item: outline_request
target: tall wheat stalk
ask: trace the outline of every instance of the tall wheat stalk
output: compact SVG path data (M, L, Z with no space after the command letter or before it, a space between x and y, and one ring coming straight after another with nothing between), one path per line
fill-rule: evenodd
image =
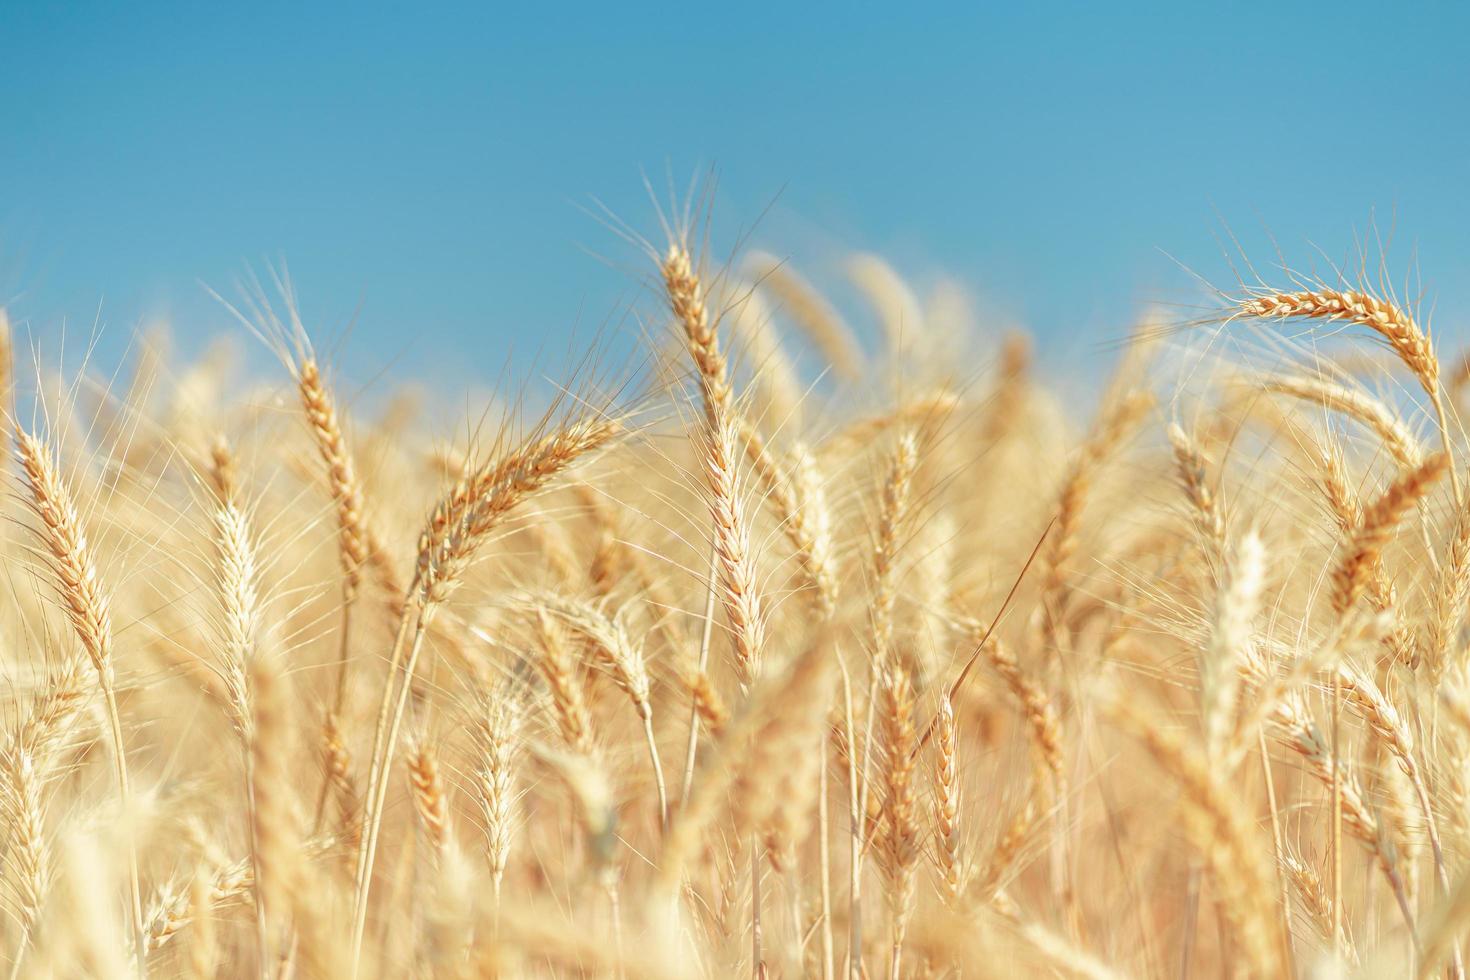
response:
M470 473L451 487L432 512L420 539L417 567L394 642L376 724L367 793L363 838L357 864L352 951L355 972L360 961L373 869L386 794L386 774L391 762L425 634L436 611L461 583L462 576L480 548L517 506L544 488L576 462L610 443L623 429L616 420L595 415L559 427L516 448Z

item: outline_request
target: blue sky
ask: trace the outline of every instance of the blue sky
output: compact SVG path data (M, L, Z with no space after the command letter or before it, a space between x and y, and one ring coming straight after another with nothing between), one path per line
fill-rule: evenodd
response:
M716 234L726 243L758 221L753 241L819 273L846 249L877 250L919 280L944 272L970 284L991 306L1029 324L1052 350L1111 341L1147 301L1192 299L1192 281L1164 253L1228 283L1218 239L1227 225L1269 266L1272 235L1296 264L1346 256L1372 216L1395 233L1392 268L1421 270L1442 334L1466 336L1470 316L1470 17L1464 5L1181 5L681 5L639 12L617 4L518 5L4 4L0 16L0 297L39 338L87 332L100 315L103 358L115 357L148 314L166 314L185 340L233 327L199 282L226 290L249 264L285 257L313 328L330 338L354 325L338 356L346 371L364 380L387 364L454 382L500 372L508 350L556 349L619 318L641 289L639 256L584 210L595 195L637 228L657 229L641 180L717 172Z

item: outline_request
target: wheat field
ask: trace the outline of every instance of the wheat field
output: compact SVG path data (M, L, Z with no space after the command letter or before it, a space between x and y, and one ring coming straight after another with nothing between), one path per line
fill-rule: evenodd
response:
M281 274L224 297L245 339L275 355L275 373L243 381L218 356L178 364L145 340L123 378L63 369L17 327L5 329L5 598L0 608L3 955L11 977L1270 977L1463 975L1461 936L1470 920L1470 505L1465 498L1467 369L1439 348L1418 311L1366 262L1357 275L1252 277L1211 293L1203 310L1149 313L1088 378L1049 381L1024 334L994 330L951 285L923 293L871 254L845 261L846 279L817 288L787 259L757 250L718 259L687 219L656 243L628 234L646 272L640 360L614 369L601 350L576 355L550 387L510 378L497 405L444 432L422 423L407 395L358 411Z

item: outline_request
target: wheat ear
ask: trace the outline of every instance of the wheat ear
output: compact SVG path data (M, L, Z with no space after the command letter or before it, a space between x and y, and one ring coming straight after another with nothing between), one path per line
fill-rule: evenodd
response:
M1224 550L1226 530L1223 509L1217 496L1209 483L1204 452L1197 440L1189 435L1176 423L1170 423L1167 433L1175 458L1175 469L1180 485L1191 505L1193 519L1206 560L1213 565L1220 560Z
M447 790L441 774L437 751L422 734L410 738L407 755L407 774L410 793L418 820L426 838L437 856L442 856L450 844L452 837L451 817Z
M520 748L520 729L523 716L519 699L514 690L507 686L493 694L483 709L478 734L480 764L476 774L475 788L485 822L485 850L491 874L493 899L498 909L503 879L510 857L516 829L517 805L516 777Z
M1378 436L1398 464L1403 467L1415 467L1424 459L1425 451L1409 427L1386 403L1361 391L1320 376L1291 374L1266 376L1255 383L1261 390L1307 401L1341 413L1355 420Z
M804 593L820 622L829 618L835 610L837 594L837 575L831 537L830 520L815 458L803 448L799 448L793 461L788 465L779 460L754 425L742 415L739 426L747 457L781 528L795 554L806 581Z
M539 601L562 617L569 627L588 642L598 663L610 673L618 687L628 696L643 727L658 798L661 827L666 825L668 817L668 799L662 766L653 727L653 715L650 680L642 648L633 640L622 618L609 616L601 610L582 601L554 594L538 595Z
M239 486L234 455L221 437L211 448L210 475L217 501L213 514L216 567L215 585L223 615L220 630L221 665L241 742L247 818L252 837L252 859L256 865L255 881L265 880L259 868L261 862L259 829L261 823L257 797L256 707L252 703L252 679L257 676L255 660L261 622L256 551L247 517L238 500ZM257 946L263 963L271 947L265 901L257 900Z
M901 957L907 923L912 910L914 867L920 854L915 795L912 783L916 742L913 694L908 674L900 664L892 663L886 670L882 679L883 709L881 724L884 751L882 773L884 796L882 804L882 826L877 853L879 867L885 879L890 917L891 939L889 969L890 980L900 977Z
M65 612L96 672L108 719L121 807L126 813L131 803L123 732L114 689L113 632L109 599L101 584L81 520L49 447L34 435L16 427L18 454L30 491L25 500L39 523L33 530L45 547L47 561ZM141 958L143 947L143 918L136 848L130 838L128 845L130 899L136 951Z
M1459 509L1456 516L1447 560L1442 564L1419 640L1420 658L1427 660L1431 677L1438 681L1446 667L1451 644L1464 625L1470 594L1470 509Z
M45 813L42 792L42 774L32 753L23 748L12 746L0 759L0 816L4 817L9 836L5 856L6 877L14 895L14 912L19 921L21 934L18 945L11 951L18 965L41 911L51 881L51 858L45 830Z
M961 897L964 884L964 875L961 828L959 822L961 801L957 755L957 733L953 705L948 697L941 695L935 739L936 761L933 768L934 826L934 857L939 878L941 893L947 903L954 905Z
M1352 965L1358 962L1357 952L1350 936L1343 932L1333 936L1335 917L1332 908L1332 899L1315 868L1300 859L1288 855L1283 857L1282 864L1293 884L1309 920L1322 938L1341 951L1346 961Z
M1335 613L1342 615L1362 594L1379 563L1383 548L1389 543L1401 517L1426 496L1434 484L1450 467L1449 457L1441 452L1428 458L1418 466L1403 473L1382 495L1363 511L1360 521L1349 538L1332 575L1331 605Z
M1292 318L1335 320L1358 324L1376 333L1399 358L1420 383L1435 410L1445 453L1452 454L1452 438L1444 402L1439 363L1430 336L1407 311L1365 290L1322 289L1287 292L1264 292L1244 299L1237 307L1238 314L1257 318L1282 320ZM1450 479L1457 507L1464 504L1459 477L1451 464Z
M893 655L894 627L893 620L897 589L897 554L909 517L911 489L918 459L917 442L912 432L905 431L898 438L881 494L877 533L872 562L873 589L872 626L875 663L881 667L891 661Z
M702 449L708 482L715 549L719 560L722 604L730 627L737 667L744 683L749 684L758 673L764 642L764 619L743 505L737 463L739 457L737 411L725 356L720 349L715 322L708 311L704 286L687 249L677 242L669 247L660 269L669 306L682 331L697 374L705 416Z
M541 673L551 697L552 712L563 741L569 750L583 756L591 755L593 748L591 715L586 703L581 676L566 625L560 619L544 608L536 607L531 614L538 654L536 665Z

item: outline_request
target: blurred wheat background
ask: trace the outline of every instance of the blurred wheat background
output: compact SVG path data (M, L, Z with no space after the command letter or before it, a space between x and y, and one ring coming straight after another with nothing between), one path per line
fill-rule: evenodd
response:
M988 342L952 287L922 298L880 257L851 256L847 278L883 341L872 349L791 263L754 249L728 264L709 261L699 212L672 209L658 241L623 230L648 267L646 361L611 371L596 350L572 360L544 410L526 396L467 420L453 439L426 437L408 400L367 419L348 413L283 272L274 269L222 301L280 365L258 388L233 386L220 358L172 366L145 342L125 379L65 373L5 351L13 445L6 540L3 933L14 976L675 976L1304 975L1461 975L1460 934L1470 922L1470 679L1466 659L1470 511L1463 497L1465 364L1443 359L1416 310L1367 264L1334 280L1242 281L1194 320L1141 319L1092 409L1038 381L1023 333ZM812 374L787 353L790 340L822 352Z
M694 10L445 8L416 13L367 3L348 8L23 7L0 9L0 484L0 964L10 977L507 978L1463 977L1470 908L1470 379L1464 45L1470 26L1460 9L1173 9ZM1331 53L1372 48L1373 70L1332 64Z

